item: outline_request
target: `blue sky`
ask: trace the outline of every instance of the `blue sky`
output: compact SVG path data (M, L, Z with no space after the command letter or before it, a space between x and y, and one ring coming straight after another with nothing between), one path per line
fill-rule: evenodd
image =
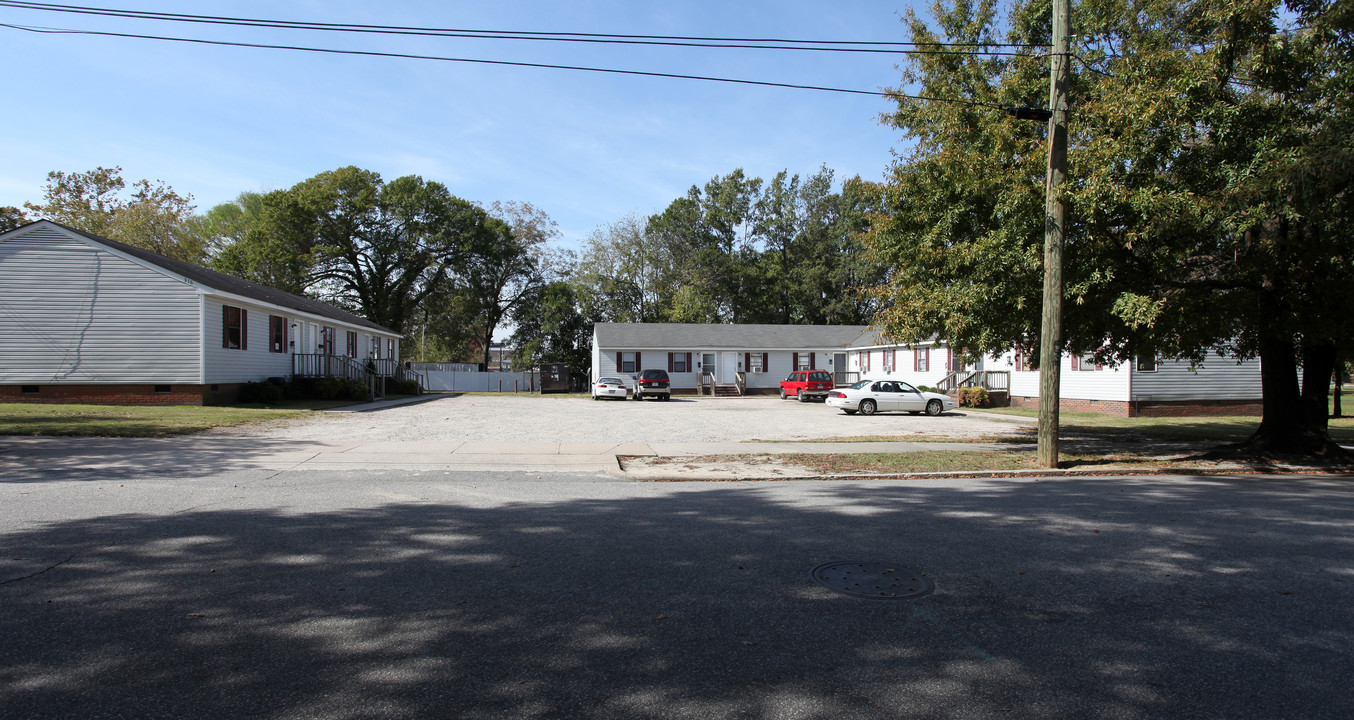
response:
M570 71L249 49L77 35L41 35L0 27L0 64L9 69L9 106L0 118L0 206L39 200L47 173L121 165L125 180L157 179L194 196L200 211L247 191L282 189L324 171L351 164L378 172L387 180L410 173L444 183L458 196L487 204L495 200L532 202L558 222L566 245L631 212L656 213L690 187L737 169L768 179L782 168L806 176L825 164L838 175L880 179L901 136L877 121L890 105L881 97ZM900 18L906 2L538 2L161 2L150 0L81 3L112 8L288 20L531 31L889 41L906 40ZM898 85L900 56L648 47L495 40L358 36L257 28L227 28L62 14L0 7L0 23L650 71L875 90Z

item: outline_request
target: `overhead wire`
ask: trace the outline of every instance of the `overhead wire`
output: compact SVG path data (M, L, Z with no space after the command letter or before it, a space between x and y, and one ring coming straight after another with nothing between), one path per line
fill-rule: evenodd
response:
M1041 48L1046 46L1002 44L955 44L855 41L819 41L755 38L719 38L688 36L655 36L590 33L548 33L529 31L470 31L453 29L268 20L125 10L9 0L0 0L0 7L5 7L129 18L301 30L340 30L386 34L402 34L503 39L570 39L555 36L596 38L595 42L628 42L632 39L647 38L633 43L706 47L806 50L829 48L727 44L711 45L684 42L713 40L730 43L755 42L907 46L946 47L966 47L970 50L886 50L890 53L980 55L992 54L976 48L986 46ZM217 46L330 54L562 70L714 82L950 103L1007 110L1006 105L956 98L942 98L908 94L890 90L874 91L795 83L753 80L699 75L560 64L306 46L222 40L137 33L45 27L0 23L0 27L35 33L97 36ZM1044 55L1024 53L994 53L1036 58Z
M684 74L517 61L497 60L372 51L242 42L101 31L34 27L0 23L0 27L44 34L69 34L155 40L206 45L260 49L285 50L328 54L436 61L579 71L638 76L697 80L737 84L830 92L836 93L959 103L967 105L1003 108L1001 105L977 101L909 95L890 91L871 91L802 84L729 78Z
M533 40L702 47L885 53L902 54L963 54L1020 55L1020 53L976 50L980 48L1045 48L1049 46L1011 43L945 43L889 41L824 40L598 33L514 30L498 30L298 21L118 9L13 0L0 0L0 6L31 10L190 23L339 32L497 39ZM965 50L940 50L935 48L969 48ZM916 50L893 49L906 47L926 49ZM769 46L755 43L777 43Z

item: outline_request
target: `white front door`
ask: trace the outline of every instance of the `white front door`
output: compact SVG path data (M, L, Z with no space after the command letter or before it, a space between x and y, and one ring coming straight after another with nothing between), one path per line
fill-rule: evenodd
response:
M720 368L717 382L721 384L733 384L736 380L738 365L738 353L734 352L723 352L721 356Z

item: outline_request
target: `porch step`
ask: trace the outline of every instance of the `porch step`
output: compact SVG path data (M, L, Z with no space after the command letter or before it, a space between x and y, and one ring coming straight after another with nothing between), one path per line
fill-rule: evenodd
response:
M741 397L741 396L736 385L716 385L714 388L714 396L719 397Z

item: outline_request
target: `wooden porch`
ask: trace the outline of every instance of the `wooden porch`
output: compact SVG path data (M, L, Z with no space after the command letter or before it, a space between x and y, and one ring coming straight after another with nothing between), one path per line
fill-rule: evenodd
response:
M1010 404L1010 371L993 371L959 370L950 373L938 383L937 387L944 393L950 395L956 395L961 387L975 387L982 388L987 391L990 404L997 406L1005 406Z
M387 377L398 381L411 380L417 382L420 392L425 392L427 388L423 375L406 367L396 360L371 358L361 360L344 355L312 354L293 354L293 377L306 378L346 378L368 386L373 400L384 397Z

